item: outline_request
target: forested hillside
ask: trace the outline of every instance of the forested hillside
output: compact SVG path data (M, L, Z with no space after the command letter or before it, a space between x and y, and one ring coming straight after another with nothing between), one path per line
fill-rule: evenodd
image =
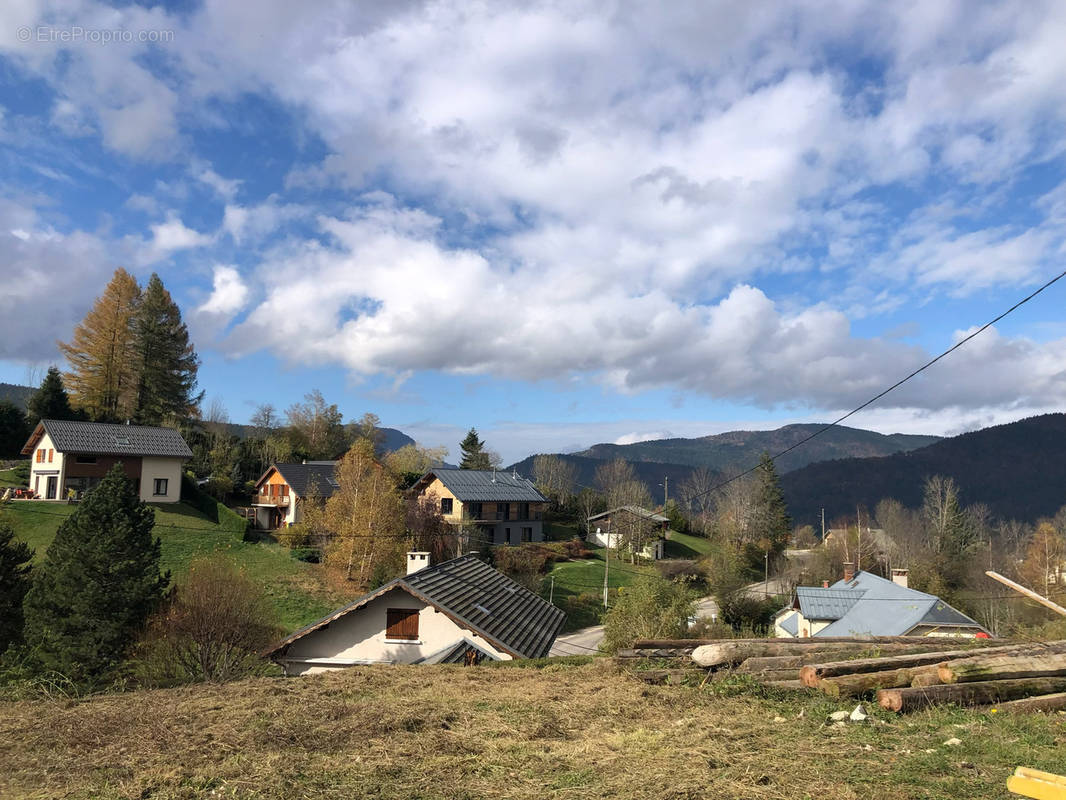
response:
M662 462L705 467L724 472L748 469L757 462L763 452L776 453L786 449L822 428L824 424L797 424L766 431L736 431L696 438L675 438L642 442L624 445L598 444L573 455L605 460L621 458L631 462ZM839 426L832 429L777 461L778 472L782 474L814 462L851 457L861 458L883 456L924 447L939 440L936 436L898 434L886 435L870 431Z
M824 507L827 520L838 515L853 515L858 504L872 510L879 500L892 497L911 509L921 506L924 481L934 474L956 479L963 504L985 503L996 517L1031 522L1054 513L1066 503L1066 414L1048 414L957 436L914 451L878 458L851 458L812 464L781 477L789 511L797 524L816 524Z
M25 409L27 403L30 397L36 390L36 388L6 383L0 383L0 401L7 401L21 409Z
M636 477L647 486L656 503L663 503L665 478L669 478L670 496L677 497L683 483L689 479L696 468L685 464L642 462L631 462ZM601 459L574 455L557 455L561 460L574 466L577 472L576 477L577 491L587 487L596 488L595 477L596 470L607 462ZM535 456L530 456L505 469L514 469L521 475L528 477L533 476L533 463Z

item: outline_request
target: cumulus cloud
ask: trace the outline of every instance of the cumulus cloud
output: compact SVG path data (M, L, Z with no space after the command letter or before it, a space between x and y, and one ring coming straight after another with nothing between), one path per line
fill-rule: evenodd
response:
M249 290L234 267L221 265L214 268L213 290L208 300L196 309L200 313L227 315L231 315L243 308L248 298Z
M176 251L205 246L212 241L212 236L198 232L185 226L180 219L172 215L166 222L150 225L152 236L149 245L154 256L161 256Z

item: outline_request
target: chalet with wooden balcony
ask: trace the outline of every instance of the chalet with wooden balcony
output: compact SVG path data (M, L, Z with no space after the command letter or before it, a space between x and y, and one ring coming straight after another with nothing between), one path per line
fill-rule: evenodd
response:
M300 463L273 464L256 483L256 491L252 504L255 511L255 528L262 530L271 530L299 523L303 517L303 509L309 498L329 499L337 487L335 475L336 461L305 461Z
M21 452L31 457L31 469L29 487L37 498L47 500L65 500L79 497L97 485L114 465L119 464L135 486L142 500L155 503L175 503L180 501L182 464L192 457L192 452L178 431L170 428L45 419L38 423Z
M426 473L409 491L434 504L440 511L445 521L469 537L476 537L477 541L495 545L513 545L544 540L543 517L549 501L537 490L532 481L516 474L491 470L466 470L442 467Z

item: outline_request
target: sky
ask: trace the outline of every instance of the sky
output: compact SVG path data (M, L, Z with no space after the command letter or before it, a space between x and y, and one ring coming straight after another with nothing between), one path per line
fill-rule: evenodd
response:
M283 410L316 387L350 419L371 411L427 446L446 445L453 456L472 425L507 464L531 453L831 419L873 396L1066 268L1066 4L1059 2L521 2L183 2L167 5L7 0L0 13L0 382L38 381L118 266L145 280L156 271L179 304L202 362L199 386L241 423L263 402ZM1063 408L1066 392L1066 279L848 423L883 432L951 434Z

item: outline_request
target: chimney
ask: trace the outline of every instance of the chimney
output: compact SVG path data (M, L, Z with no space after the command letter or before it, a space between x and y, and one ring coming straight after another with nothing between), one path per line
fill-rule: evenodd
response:
M853 580L855 575L854 564L853 562L848 561L843 563L843 579L845 582L849 582Z
M908 587L908 569L892 569L891 574L892 582L907 589Z
M430 565L430 552L423 552L414 551L407 553L407 575L410 575Z

